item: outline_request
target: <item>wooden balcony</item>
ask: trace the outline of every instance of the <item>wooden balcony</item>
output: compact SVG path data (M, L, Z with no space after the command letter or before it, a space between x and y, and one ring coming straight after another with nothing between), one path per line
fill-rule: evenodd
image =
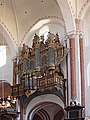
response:
M17 97L22 96L26 94L33 95L31 94L37 93L39 92L44 94L45 92L45 94L48 93L48 94L50 93L55 94L59 96L60 96L60 97L64 102L65 98L65 81L62 76L58 76L56 72L55 74L47 75L49 76L44 76L40 78L35 78L37 79L33 78L22 82L23 83L17 84L16 85L12 87L12 92L13 96ZM29 93L26 92L28 91ZM46 92L47 91L49 92Z

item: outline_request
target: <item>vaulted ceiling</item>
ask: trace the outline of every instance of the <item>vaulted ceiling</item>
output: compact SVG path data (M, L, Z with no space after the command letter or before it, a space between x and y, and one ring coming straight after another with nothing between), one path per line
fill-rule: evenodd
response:
M16 47L20 46L23 42L28 33L30 33L31 32L33 27L34 27L38 22L40 26L45 24L49 22L60 21L64 21L65 19L65 23L67 26L68 27L72 26L73 19L76 19L76 13L78 17L80 17L82 13L82 12L89 3L89 0L69 0L0 0L0 32L6 34L5 36L4 34L5 40L6 38L8 42L6 43L11 44L12 44ZM73 26L71 29L67 29L67 31L74 29ZM49 21L44 21L47 19L49 19ZM42 21L42 23L39 22ZM39 28L34 28L37 29ZM78 14L77 12L78 10ZM71 20L70 18L71 16ZM4 31L3 29L4 27ZM13 43L10 43L11 42Z
M20 44L20 42L23 38L24 37L26 32L27 32L40 20L47 18L57 17L62 18L61 10L60 9L56 1L54 0L0 0L0 20L1 24L6 30L10 36L14 41L17 44L15 45Z

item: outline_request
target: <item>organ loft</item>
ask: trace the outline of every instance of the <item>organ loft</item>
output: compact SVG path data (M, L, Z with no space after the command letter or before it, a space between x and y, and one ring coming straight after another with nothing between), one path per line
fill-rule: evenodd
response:
M51 33L48 34L48 38L45 42L43 36L40 38L36 33L33 40L32 48L31 48L24 44L17 59L15 68L14 69L15 73L14 74L15 78L14 79L19 82L13 86L12 95L19 98L24 106L27 106L29 100L36 96L43 94L49 94L49 93L57 95L61 98L64 103L66 102L66 100L65 93L66 89L65 85L66 79L64 79L64 74L61 68L61 63L64 59L69 51L70 50L60 43L59 36L58 34L55 35Z

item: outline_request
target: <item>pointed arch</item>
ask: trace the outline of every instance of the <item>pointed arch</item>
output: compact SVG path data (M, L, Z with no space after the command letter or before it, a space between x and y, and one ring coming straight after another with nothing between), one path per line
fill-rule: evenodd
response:
M7 32L8 28L7 29L5 25L0 19L0 33L2 34L6 41L10 49L12 57L15 57L16 56L17 48L13 40L14 38L13 39L12 34L10 37L9 32L8 30ZM11 39L11 37L12 37L12 38Z
M33 37L33 35L37 30L38 32L38 28L39 29L43 26L49 24L47 23L51 23L54 22L52 23L57 22L61 24L61 25L65 27L65 23L63 19L64 18L61 18L57 16L44 16L46 17L42 17L35 21L35 23L33 23L33 25L29 27L25 34L24 35L24 36L21 41L20 46L22 46L25 42L27 45L28 41L28 39L29 41L32 35ZM30 43L32 46L32 39Z
M82 19L84 18L87 12L90 8L90 1L88 0L86 2L81 9L78 16Z
M33 99L33 100L31 100L26 109L26 117L25 117L27 119L27 118L31 118L37 110L41 109L43 106L47 106L47 104L52 104L53 103L53 104L57 104L58 106L60 106L61 109L63 109L64 108L64 104L63 101L57 96L56 95L52 95L52 94L45 94L45 95L41 95L41 96L39 96ZM43 103L46 103L46 104L43 104ZM33 111L30 113L30 111ZM35 108L34 110L33 108ZM38 105L40 105L38 106ZM41 103L42 103L42 104ZM37 106L37 107L36 106Z
M67 0L57 0L57 2L61 10L65 23L67 33L75 30L75 22L72 16L69 5Z

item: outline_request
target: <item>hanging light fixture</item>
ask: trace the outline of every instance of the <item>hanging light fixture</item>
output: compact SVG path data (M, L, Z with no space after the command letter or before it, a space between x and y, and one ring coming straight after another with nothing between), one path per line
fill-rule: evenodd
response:
M8 97L5 97L4 92L5 85L4 87L4 81L2 81L1 84L1 90L2 88L1 92L2 92L0 100L0 109L4 109L3 110L8 108L9 107L13 106L11 105L14 104L15 104L16 100L16 98L13 98L13 97L9 95Z

